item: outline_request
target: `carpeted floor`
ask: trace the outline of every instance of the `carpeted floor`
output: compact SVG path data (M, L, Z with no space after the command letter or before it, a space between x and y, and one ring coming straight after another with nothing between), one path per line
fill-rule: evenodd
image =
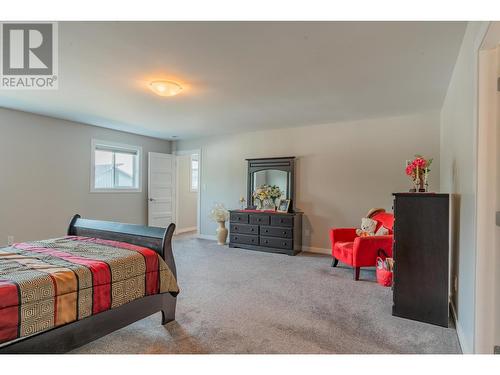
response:
M391 290L374 283L374 271L361 271L362 281L353 281L351 268L330 268L330 257L304 253L295 257L222 247L212 241L182 237L175 240L174 249L181 292L178 298L176 321L162 327L159 313L135 323L78 349L73 353L461 353L454 328L447 329L391 316Z

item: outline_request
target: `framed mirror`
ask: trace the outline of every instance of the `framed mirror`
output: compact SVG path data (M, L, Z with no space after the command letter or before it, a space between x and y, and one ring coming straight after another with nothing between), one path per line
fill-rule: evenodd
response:
M247 203L249 208L255 208L252 196L254 191L259 187L263 185L277 185L283 194L284 199L291 199L290 211L293 211L294 193L294 181L295 173L294 169L295 163L295 157L281 157L279 158L269 158L247 159L248 164L247 187Z

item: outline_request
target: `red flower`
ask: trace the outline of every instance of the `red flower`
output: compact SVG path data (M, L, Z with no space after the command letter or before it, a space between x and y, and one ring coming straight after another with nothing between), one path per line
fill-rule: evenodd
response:
M409 177L410 176L413 174L415 167L416 166L412 164L414 163L410 164L406 167L406 173Z
M413 162L414 165L415 163L415 166L422 169L426 167L427 161L425 159L421 158L416 158Z

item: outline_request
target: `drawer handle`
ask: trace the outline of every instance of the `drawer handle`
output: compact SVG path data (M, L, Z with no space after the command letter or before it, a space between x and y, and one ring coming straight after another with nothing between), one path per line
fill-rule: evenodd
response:
M236 230L238 230L238 227L236 226L233 228Z
M282 245L285 246L288 244L285 242L283 242Z
M270 231L267 229L264 231L267 233Z
M254 228L251 228L252 233L254 230Z
M268 244L269 243L268 240L265 240L265 244Z
M236 236L233 238L236 240L238 240L238 237Z
M287 231L283 231L283 234L286 235L287 233Z
M282 219L280 219L280 223L283 223L285 221Z

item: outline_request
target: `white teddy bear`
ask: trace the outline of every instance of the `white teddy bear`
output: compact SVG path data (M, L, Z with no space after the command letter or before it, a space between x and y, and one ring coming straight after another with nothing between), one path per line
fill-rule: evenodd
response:
M356 229L356 234L361 237L370 236L376 235L375 234L375 230L378 222L369 218L362 218L361 227L361 229Z

